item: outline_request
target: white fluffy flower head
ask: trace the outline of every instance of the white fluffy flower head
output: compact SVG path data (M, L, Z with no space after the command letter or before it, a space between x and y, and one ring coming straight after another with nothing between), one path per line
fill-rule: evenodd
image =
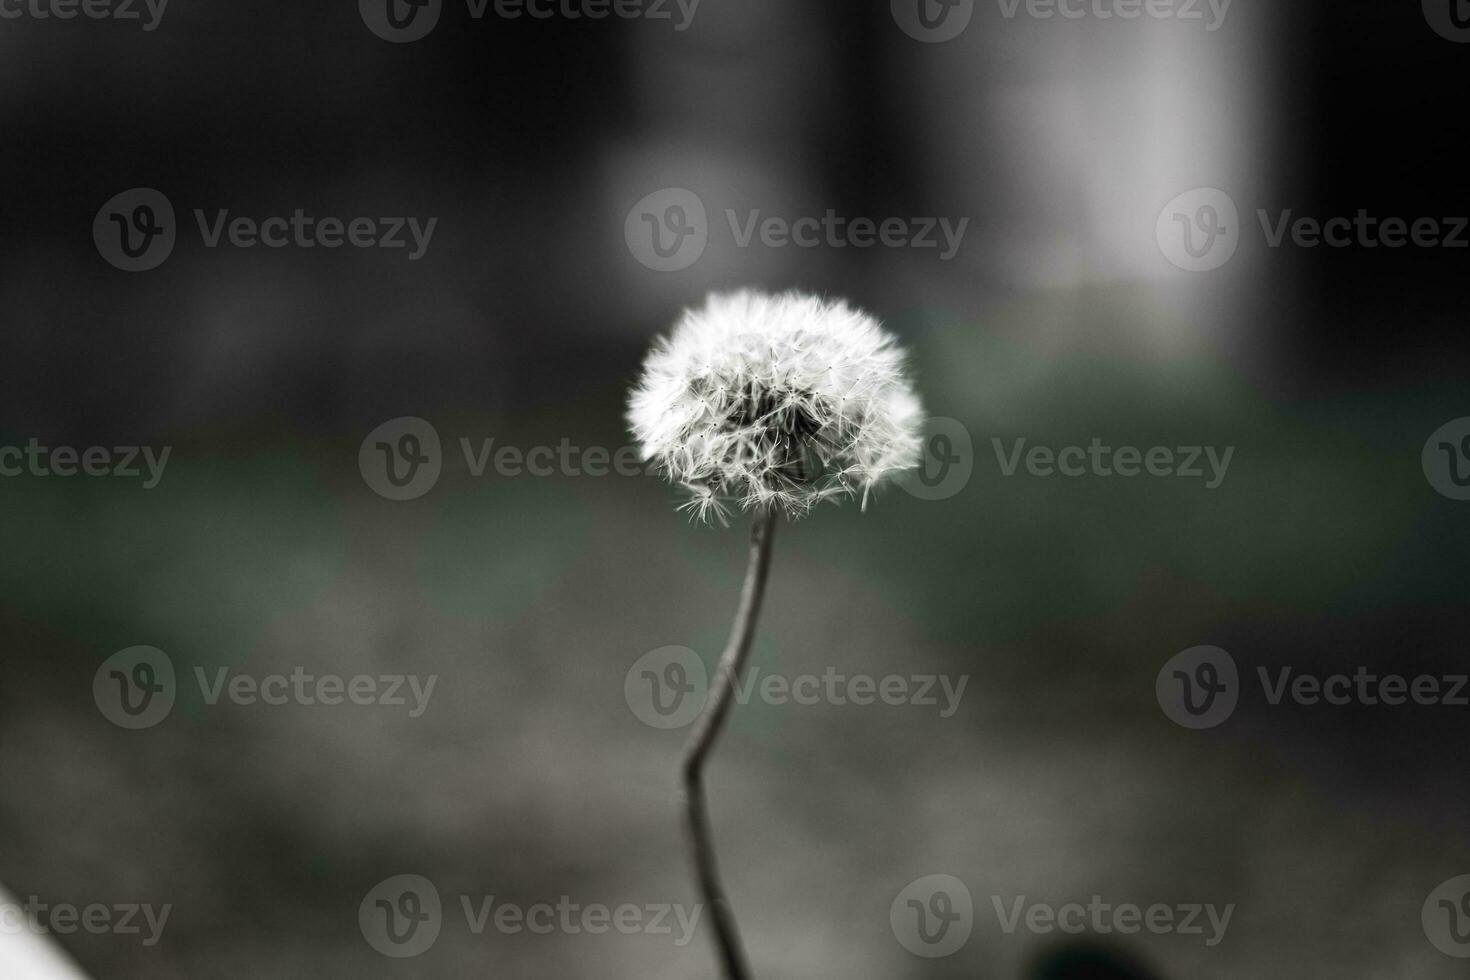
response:
M702 309L686 311L670 336L659 340L647 357L640 382L631 394L628 418L645 458L657 462L667 477L691 491L687 507L702 518L723 517L731 501L751 511L778 508L797 518L823 500L862 492L863 500L881 479L918 464L921 448L922 408L906 377L903 352L872 317L843 303L795 293L774 296L746 291L710 297Z

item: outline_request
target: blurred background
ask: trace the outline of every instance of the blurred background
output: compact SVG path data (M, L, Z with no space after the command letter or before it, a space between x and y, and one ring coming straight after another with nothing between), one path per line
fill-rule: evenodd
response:
M967 676L964 698L950 718L922 705L740 705L711 765L711 808L722 861L754 969L761 977L1460 976L1464 968L1427 939L1420 908L1439 883L1470 872L1466 783L1453 754L1470 733L1464 707L1268 704L1255 671L1465 673L1468 504L1435 491L1420 462L1430 433L1466 414L1465 253L1447 248L1271 248L1256 215L1446 217L1470 213L1462 171L1469 120L1455 109L1470 49L1440 34L1426 5L1241 0L1188 17L1049 17L997 0L941 8L822 0L708 0L668 17L507 17L444 0L427 35L405 41L370 2L290 5L173 0L155 22L9 13L1 20L0 445L171 447L161 480L19 475L0 481L0 883L21 902L172 905L160 942L82 932L53 938L94 978L714 976L709 936L472 933L459 902L694 903L673 784L682 731L647 726L624 698L627 673L649 650L684 645L714 664L743 574L746 529L693 526L655 477L474 473L459 445L624 447L623 402L649 342L710 291L748 286L840 295L873 312L906 344L927 410L969 437L940 500L898 489L782 528L753 665L765 673ZM1095 436L1112 445L1235 447L1225 481L1003 475L991 442L1086 446ZM1000 929L991 901L1084 902L1235 904L1228 935L1067 936ZM207 247L193 213L438 218L428 249ZM383 706L207 703L193 672L438 676L422 715ZM735 216L969 219L960 248L741 245ZM1205 643L1229 650L1243 676L1239 708L1219 727L1193 732L1165 717L1154 681L1172 655ZM381 956L358 925L358 905L384 880L405 873L433 881L446 908L438 941L413 959ZM164 650L178 672L177 704L157 726L126 731L101 711L92 682L109 656L140 644ZM945 958L914 957L894 935L889 908L910 881L951 874L974 895L972 937ZM148 271L122 272L92 239L103 203L132 188L155 188L176 212L173 252ZM388 500L358 466L368 433L404 415L427 420L442 442L442 475L414 500ZM1205 273L1181 270L1155 233L1174 200L1196 188L1218 188L1238 207L1233 257ZM663 272L636 240L645 218L695 236Z

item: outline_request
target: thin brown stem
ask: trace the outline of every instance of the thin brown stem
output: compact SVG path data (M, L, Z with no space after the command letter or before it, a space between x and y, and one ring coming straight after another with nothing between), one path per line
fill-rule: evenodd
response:
M724 891L716 860L703 785L703 768L733 704L733 692L749 654L768 574L775 523L775 511L767 511L754 518L747 573L732 629L710 689L708 700L685 746L681 772L690 847L700 892L713 924L723 976L728 980L747 980L751 977L730 903Z

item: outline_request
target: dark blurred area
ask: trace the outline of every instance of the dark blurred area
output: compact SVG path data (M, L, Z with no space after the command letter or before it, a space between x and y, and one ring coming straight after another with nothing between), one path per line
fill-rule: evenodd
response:
M915 39L884 1L702 0L691 20L474 17L448 0L432 33L408 44L374 37L355 3L258 5L172 0L154 31L115 20L0 18L0 325L0 445L171 446L156 488L116 479L0 477L0 886L21 901L171 904L161 942L83 933L50 937L91 977L130 980L214 977L715 976L708 936L471 934L458 900L694 903L673 794L681 734L644 725L624 700L625 674L648 651L674 644L717 657L741 581L745 529L693 526L654 477L475 475L458 444L625 446L624 399L650 341L712 290L752 287L842 296L877 315L908 349L926 409L970 433L974 476L943 500L892 490L782 529L754 663L766 672L966 675L969 688L952 718L913 706L741 704L711 766L711 808L729 889L757 975L790 978L1462 976L1463 966L1427 940L1420 907L1440 883L1470 871L1466 783L1451 754L1470 734L1464 707L1270 704L1255 690L1219 728L1191 732L1161 713L1154 678L1170 656L1205 643L1229 650L1241 671L1464 673L1470 504L1435 492L1420 461L1426 438L1467 408L1464 250L1269 247L1256 215L1448 217L1470 213L1462 172L1470 120L1456 110L1470 48L1438 36L1417 4L1235 2L1216 31L1182 20L1008 17L999 1L976 2L968 29L942 44ZM254 673L435 674L439 687L422 717L364 707L208 705L190 678L222 667ZM1224 482L1003 476L990 440L1086 445L1095 436L1116 445L1235 447ZM1072 936L999 929L991 901L1084 902L1096 894L1118 902L1235 904L1228 936L1214 947L1187 935ZM264 216L437 217L428 249L206 247L192 213ZM962 249L740 246L724 214L969 218ZM1168 201L1193 188L1221 188L1239 208L1240 248L1223 268L1190 274L1161 255L1154 224ZM126 731L99 712L92 681L107 657L140 644L166 651L180 674L178 704L157 728ZM414 959L379 956L358 926L359 902L381 881L405 873L433 880L446 905L438 942ZM419 499L386 500L359 473L359 447L374 428L403 415L429 420L444 443L443 478ZM894 939L889 906L910 881L943 872L974 893L974 935L952 956L915 957ZM159 190L177 213L177 243L159 267L129 274L100 256L91 228L105 201L138 186ZM688 188L708 209L709 247L685 269L653 271L624 240L629 211L664 188Z

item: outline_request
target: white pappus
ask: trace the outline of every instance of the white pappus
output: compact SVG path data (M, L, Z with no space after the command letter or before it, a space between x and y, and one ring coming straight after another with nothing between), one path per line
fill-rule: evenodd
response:
M862 493L864 505L875 483L919 463L923 409L906 376L904 352L874 318L842 301L795 293L773 295L743 291L710 296L702 308L686 311L670 335L658 341L645 360L642 377L629 398L628 421L646 459L656 463L668 479L691 492L686 507L703 519L725 517L730 502L755 512L778 508L792 518L803 516L819 501Z

